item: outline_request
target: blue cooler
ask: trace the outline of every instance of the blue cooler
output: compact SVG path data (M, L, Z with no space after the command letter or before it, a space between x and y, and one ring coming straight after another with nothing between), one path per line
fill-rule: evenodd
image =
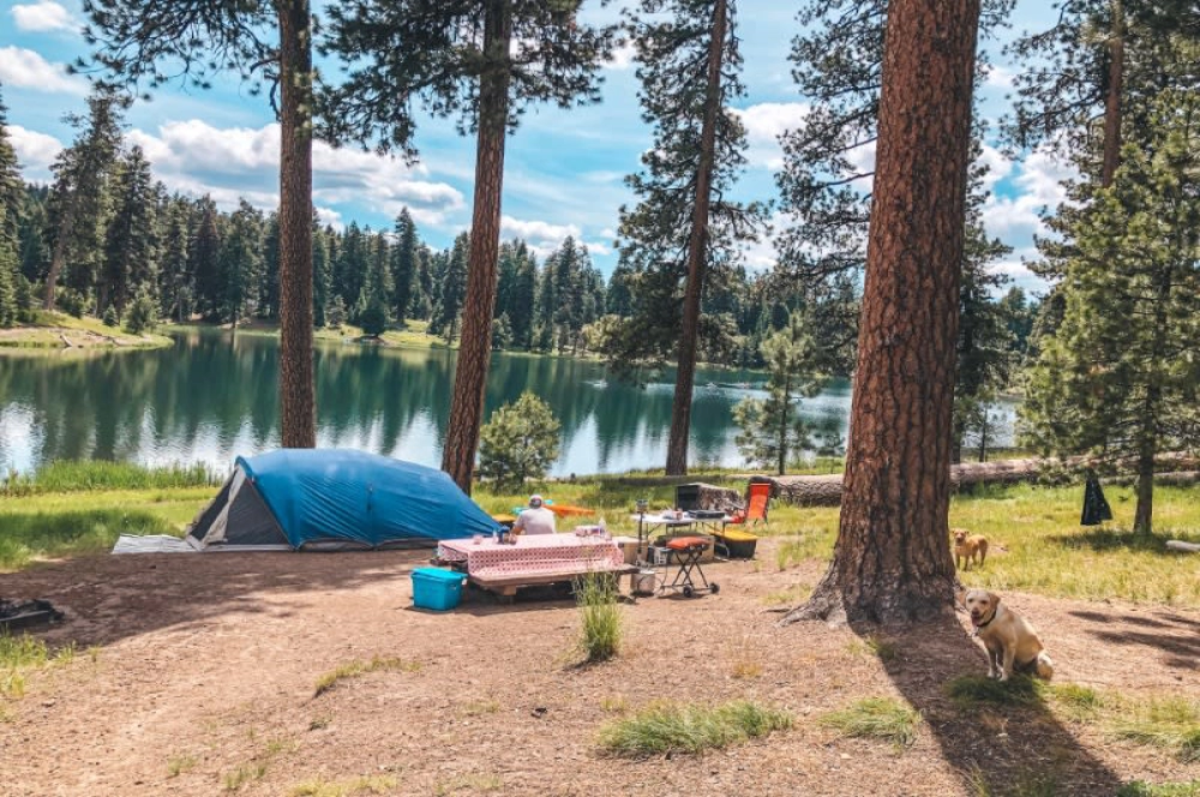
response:
M461 599L462 589L466 576L459 572L434 568L417 568L412 572L413 602L416 607L439 611L446 611L457 607Z

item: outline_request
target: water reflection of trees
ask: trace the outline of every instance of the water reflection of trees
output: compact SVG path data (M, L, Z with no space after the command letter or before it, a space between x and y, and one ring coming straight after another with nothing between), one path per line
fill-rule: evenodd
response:
M187 332L180 336L176 348L134 353L108 353L85 357L0 357L0 409L22 407L23 413L8 412L10 425L15 417L30 418L33 459L90 458L143 460L200 459L227 464L233 455L267 449L277 444L278 402L278 344L272 337L249 334ZM449 351L324 344L315 351L320 444L362 447L417 461L436 464L448 420L455 355ZM562 423L564 453L576 442L589 454L589 470L658 466L659 461L642 461L664 447L671 414L670 385L651 385L644 389L614 381L598 387L605 374L600 363L564 358L495 354L488 381L485 406L488 413L530 389L549 403ZM739 391L704 389L698 390L693 411L693 452L700 461L719 461L729 449L732 406L741 398ZM6 440L0 456L11 462L23 460Z

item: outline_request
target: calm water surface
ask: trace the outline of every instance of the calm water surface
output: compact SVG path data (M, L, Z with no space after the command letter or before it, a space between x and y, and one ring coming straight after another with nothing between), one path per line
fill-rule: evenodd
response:
M202 330L177 333L175 347L145 352L116 352L84 356L67 353L0 355L0 466L28 470L43 462L63 458L123 460L152 464L204 462L225 471L237 454L247 455L278 447L278 342L274 337ZM454 353L446 350L383 348L333 342L317 344L318 445L357 448L434 466L439 465L454 376ZM643 388L608 380L600 362L496 353L487 387L487 412L530 389L548 402L563 425L561 454L553 474L613 472L663 466L670 423L673 373ZM690 455L693 464L744 465L734 442L733 406L744 397L766 395L760 389L736 385L762 383L764 375L700 369L694 401ZM815 426L844 435L850 400L848 382L836 381L818 396L804 401L800 411Z

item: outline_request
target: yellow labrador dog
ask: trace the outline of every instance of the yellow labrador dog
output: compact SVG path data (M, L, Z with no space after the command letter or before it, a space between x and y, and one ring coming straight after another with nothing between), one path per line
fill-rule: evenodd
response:
M1046 680L1050 680L1054 672L1054 666L1031 624L1001 603L1000 598L994 593L979 588L967 591L964 601L974 627L974 636L978 637L987 651L989 662L989 676L1006 682L1015 669L1036 674Z

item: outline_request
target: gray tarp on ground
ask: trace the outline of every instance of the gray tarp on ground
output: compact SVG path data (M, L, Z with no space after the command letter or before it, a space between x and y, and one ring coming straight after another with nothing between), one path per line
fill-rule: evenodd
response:
M154 553L189 553L198 552L195 548L183 539L167 535L137 535L121 534L112 551L113 554Z

